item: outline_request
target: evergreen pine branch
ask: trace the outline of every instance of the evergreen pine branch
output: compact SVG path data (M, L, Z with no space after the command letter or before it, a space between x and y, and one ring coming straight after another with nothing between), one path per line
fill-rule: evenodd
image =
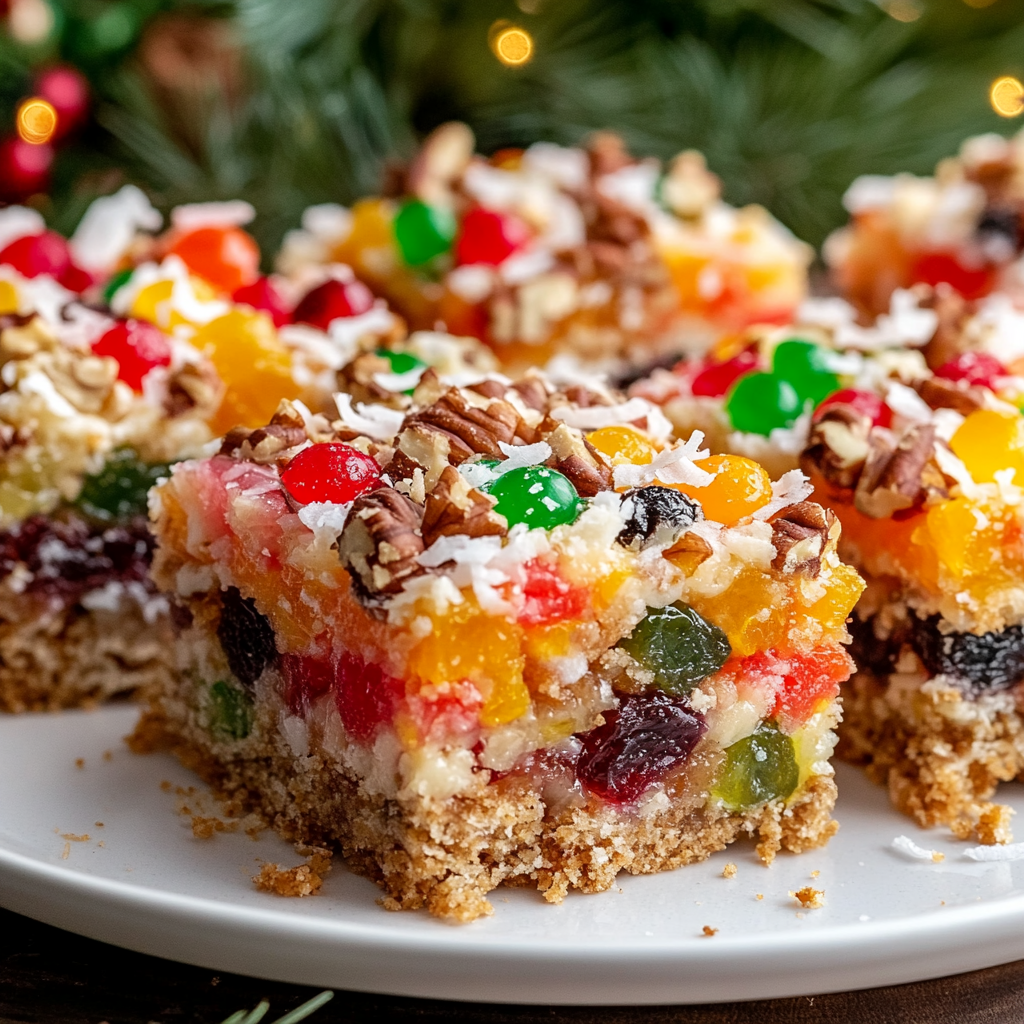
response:
M334 997L334 991L326 990L279 1018L270 1024L298 1024L309 1017ZM224 1020L221 1024L260 1024L270 1007L270 1003L266 1000L262 1000L252 1011L241 1010L234 1013Z

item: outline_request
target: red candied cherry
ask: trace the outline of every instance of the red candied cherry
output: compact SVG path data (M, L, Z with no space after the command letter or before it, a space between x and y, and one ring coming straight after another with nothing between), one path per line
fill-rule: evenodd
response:
M95 355L114 358L118 364L118 378L138 392L142 392L142 381L153 368L171 365L171 349L168 340L160 329L147 321L128 319L118 322L93 343L92 350Z
M523 608L517 621L525 625L546 625L554 622L581 618L588 605L588 592L585 588L573 586L560 574L555 566L536 560L525 563L526 578L523 588Z
M935 376L956 382L962 381L970 385L980 385L993 390L996 379L1007 375L1008 371L1004 365L992 355L982 352L965 352L944 364L935 371Z
M207 281L221 292L229 294L257 278L260 256L258 247L252 237L240 228L232 226L205 226L180 234L167 251L178 256L193 273Z
M281 656L281 668L285 683L285 700L294 714L301 714L322 694L328 691L334 682L335 671L329 660L314 657L306 655L286 654Z
M21 236L0 250L0 264L7 264L25 278L34 278L38 276L45 275L58 279L72 266L70 251L66 240L55 232L47 230L37 234Z
M404 682L384 672L380 665L368 662L348 651L342 654L337 667L334 694L339 715L345 728L354 739L367 745L371 743L380 729L393 721L396 710L405 693Z
M818 419L823 411L833 406L846 405L855 409L872 420L873 425L889 428L892 422L892 411L880 396L870 392L856 389L842 389L830 395L820 402L815 411L814 418Z
M282 483L291 497L301 504L318 503L345 504L364 494L381 486L380 468L374 459L351 446L343 443L328 442L313 445L297 454L281 474Z
M234 291L231 298L236 304L247 305L256 310L266 312L271 318L276 328L290 322L291 311L279 291L268 277L262 276L251 283L242 286Z
M325 331L333 320L361 315L369 310L373 304L373 296L369 289L360 281L342 282L330 279L309 292L302 298L292 314L292 319L297 323L306 323Z
M758 369L759 361L756 351L747 349L726 361L706 365L691 381L691 391L694 396L715 397L722 397L739 378Z
M530 238L530 230L526 223L513 214L498 212L475 207L467 213L463 220L455 248L457 263L462 264L482 264L497 265L525 246Z
M968 267L961 263L953 254L945 252L931 252L920 256L911 268L911 277L913 281L920 282L934 286L940 283L947 283L965 298L970 299L981 298L991 291L995 283L996 274L992 266L985 264L975 267Z

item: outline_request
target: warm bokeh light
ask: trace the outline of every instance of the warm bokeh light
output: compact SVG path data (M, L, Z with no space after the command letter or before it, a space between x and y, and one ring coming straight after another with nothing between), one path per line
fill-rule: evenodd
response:
M19 106L16 117L16 124L18 135L23 141L35 145L41 145L50 141L56 130L58 117L55 109L49 102L37 97L26 100Z
M884 10L895 20L906 23L915 21L923 14L923 9L919 0L890 0L884 6Z
M1015 117L1024 112L1024 85L1016 78L1012 76L1004 76L995 80L991 85L989 95L991 105L997 114L1004 117Z
M501 62L509 66L517 66L525 64L532 58L534 47L532 36L524 29L517 26L511 25L500 30L493 36L492 43L493 52Z
M979 9L987 7L993 4L996 0L963 0L967 5L973 8Z

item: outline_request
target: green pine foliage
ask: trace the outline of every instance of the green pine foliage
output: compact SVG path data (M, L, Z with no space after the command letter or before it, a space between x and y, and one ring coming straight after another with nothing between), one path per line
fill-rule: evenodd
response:
M483 151L545 139L576 144L597 128L617 129L635 151L667 157L687 146L702 149L733 203L762 202L799 234L817 244L844 216L839 199L849 182L860 173L927 172L971 133L1015 130L990 110L987 85L1000 74L1024 75L1024 0L997 0L982 9L954 0L839 0L518 0L344 0L206 0L59 0L63 31L54 50L84 69L96 90L95 125L60 157L51 213L59 227L72 226L88 199L122 179L137 181L164 203L242 196L261 211L256 233L272 248L310 202L351 200L376 189L387 162L410 155L420 134L451 117L469 121ZM157 88L136 44L144 31L156 32L168 14L221 23L241 51L237 79L229 89L215 72L175 89ZM521 69L505 68L488 49L488 30L500 18L520 24L536 39L535 58ZM10 108L38 57L0 40L0 115ZM115 7L133 12L117 46L95 43L95 23Z

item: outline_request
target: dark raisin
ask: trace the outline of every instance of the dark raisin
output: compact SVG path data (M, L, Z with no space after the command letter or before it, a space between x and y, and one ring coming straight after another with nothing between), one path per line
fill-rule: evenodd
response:
M875 617L864 620L855 614L846 622L852 638L849 648L849 652L859 670L866 670L878 677L884 678L894 671L893 666L898 655L901 641L899 637L877 638L874 629Z
M257 610L254 600L250 598L243 598L237 588L232 587L223 592L221 618L217 628L217 634L232 672L239 681L249 687L253 686L266 667L276 659L277 652L273 629L266 617Z
M1014 251L1020 251L1022 242L1020 220L1016 210L1008 208L989 208L983 212L977 226L977 233L983 239L990 238L1004 240L1010 244Z
M1024 679L1024 626L1018 625L1003 630L977 635L970 633L944 633L939 630L939 615L922 620L912 616L911 644L931 674L952 676L976 692L991 692L1009 689Z
M670 694L681 695L688 693L701 681L720 669L731 654L731 646L725 633L683 602L658 609L648 609L648 615L617 646L626 652L645 669L653 673L654 685Z
M628 516L625 526L616 539L619 544L637 551L653 545L668 546L696 522L704 518L702 509L697 502L676 490L656 485L631 490L625 493L622 500L623 510Z
M669 772L685 763L706 729L703 717L691 709L685 699L674 698L660 691L653 691L645 694L622 696L619 710L604 713L605 723L579 737L584 746L577 763L577 776L584 790L614 804L634 802L652 785L664 779Z

